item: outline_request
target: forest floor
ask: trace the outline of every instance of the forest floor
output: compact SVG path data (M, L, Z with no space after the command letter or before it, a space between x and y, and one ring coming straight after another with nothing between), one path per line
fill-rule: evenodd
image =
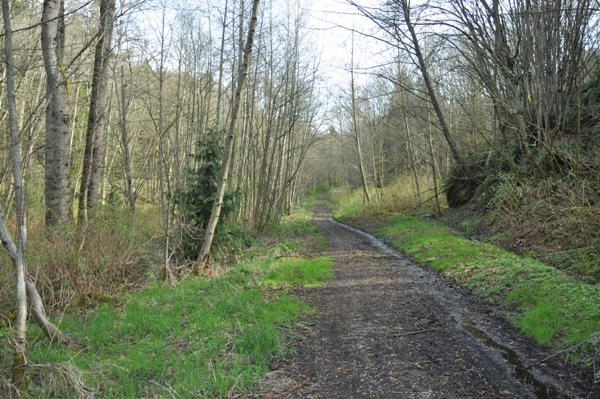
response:
M430 271L416 264L407 256L394 251L369 235L334 221L328 208L318 204L313 221L329 239L329 251L334 260L334 277L327 286L309 289L298 289L295 294L318 310L295 331L296 351L293 356L276 365L252 397L271 398L506 398L600 398L600 387L582 381L579 370L552 353L549 349L541 347L525 337L493 308Z

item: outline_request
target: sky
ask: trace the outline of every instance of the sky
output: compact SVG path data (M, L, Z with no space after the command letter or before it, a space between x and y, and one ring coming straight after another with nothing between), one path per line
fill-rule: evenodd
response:
M313 0L312 23L314 27L318 45L321 50L322 63L325 76L332 86L339 84L349 84L350 74L352 43L352 29L363 30L369 26L369 21L358 13L354 7L348 4L347 0ZM359 35L355 33L354 42L354 62L356 70L368 69L379 64L382 60L377 55L380 44ZM368 77L357 77L357 82L364 82Z
M310 25L314 30L316 42L320 52L320 79L318 83L318 91L322 103L321 108L324 112L324 127L335 124L336 115L333 111L339 103L340 98L343 97L342 102L346 102L350 91L352 55L352 30L365 31L370 29L371 23L345 0L313 0ZM372 76L368 73L384 62L381 54L382 44L357 33L354 36L354 58L355 80L357 87L367 85Z

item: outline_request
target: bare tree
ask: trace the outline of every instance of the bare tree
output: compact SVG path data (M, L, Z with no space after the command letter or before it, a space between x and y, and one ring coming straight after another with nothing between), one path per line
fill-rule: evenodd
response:
M15 270L16 282L17 315L15 325L15 333L14 337L15 351L12 369L12 379L15 385L22 391L26 391L27 384L26 367L26 331L27 309L26 274L25 252L27 233L26 220L25 216L23 186L17 117L12 44L12 32L8 0L2 0L2 9L5 32L5 57L7 89L7 103L8 103L12 166L17 214L17 226L18 232L17 243L14 242L7 228L4 216L0 211L0 239L4 247L12 259Z
M121 117L121 133L125 171L127 191L127 196L131 212L135 213L135 200L131 167L131 161L128 125L128 117L129 99L127 95L127 84L125 81L125 69L122 63L121 68L121 105L120 109Z
M203 244L200 252L198 265L195 267L198 274L208 263L208 258L214 235L215 230L218 223L224 195L229 176L230 163L232 154L237 120L241 103L241 99L251 62L254 36L257 23L260 0L253 0L253 4L247 40L245 45L243 62L240 66L235 97L233 105L231 121L225 143L225 149L222 163L221 176L210 219L206 231Z
M103 141L105 126L105 116L107 108L107 93L108 71L112 42L112 36L115 13L115 0L102 0L100 6L100 25L98 35L99 39L96 45L92 77L92 84L83 165L83 170L80 188L78 208L79 212L78 216L80 220L84 219L89 208L97 202L100 183Z
M23 182L23 174L20 147L17 110L16 103L15 77L12 44L12 32L8 0L2 0L2 9L5 32L5 55L8 115L9 114L10 148L12 163L13 186L15 194L17 230L17 241L15 242L8 230L4 214L0 210L0 240L6 251L12 259L15 270L16 282L16 293L17 313L14 338L15 348L15 354L13 358L12 379L15 385L22 391L26 391L27 386L26 363L27 348L26 347L27 299L28 295L32 305L32 312L35 319L48 337L53 338L59 334L58 329L48 320L40 297L35 286L34 280L27 276L25 253L27 241L27 228Z
M216 124L218 128L221 121L221 111L222 93L223 95L222 89L224 70L223 72L224 64L225 43L226 37L227 18L228 8L228 0L225 0L225 8L223 14L221 43L220 52L219 67L217 89L218 93L217 95L216 118Z
M412 14L416 10L411 5L409 0L395 0L385 3L381 9L363 6L352 0L347 0L350 4L354 5L360 13L375 23L388 37L382 37L381 40L402 47L413 63L418 69L426 86L427 94L438 119L439 127L443 134L455 162L459 165L463 164L463 160L453 139L442 108L421 47L421 42L417 34Z
M499 129L505 148L510 149L506 160L511 161L510 147L512 141L516 142L520 151L521 173L527 174L534 169L538 173L546 173L532 154L537 151L546 151L553 162L550 168L557 169L561 167L554 155L553 147L566 126L579 95L578 85L597 63L598 38L597 17L597 2L593 0L575 0L559 1L537 0L524 2L508 0L475 1L467 0L451 0L449 9L444 10L451 26L457 33L454 44L461 52L465 61L493 101Z
M415 152L413 148L412 135L409 122L406 98L406 90L400 88L400 93L402 113L402 120L405 134L406 144L406 149L415 191L415 196L417 200L417 207L421 207L422 203L420 181L419 174L417 168L417 163L415 159Z
M361 134L357 114L357 106L354 66L354 43L352 44L351 67L351 115L354 134L353 138L356 148L358 160L358 164L360 173L364 198L368 204L371 202L365 170L363 162L362 148L360 138ZM354 35L352 35L352 39L354 42Z

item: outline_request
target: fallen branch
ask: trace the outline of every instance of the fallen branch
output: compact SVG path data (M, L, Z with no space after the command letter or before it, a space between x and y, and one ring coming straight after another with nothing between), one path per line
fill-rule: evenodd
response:
M434 328L432 329L427 329L416 331L409 332L400 334L395 334L394 337L399 338L397 337L402 337L412 335L429 332L435 331L440 329L438 328Z
M50 320L46 314L42 299L37 290L35 282L31 276L27 276L26 281L26 286L27 296L30 302L31 308L31 312L38 325L42 330L48 339L52 341L58 341L64 344L70 344L71 338L63 334Z

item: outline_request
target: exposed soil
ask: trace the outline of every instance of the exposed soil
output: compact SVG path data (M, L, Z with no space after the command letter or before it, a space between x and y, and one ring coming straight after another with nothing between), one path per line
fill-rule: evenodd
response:
M523 337L501 317L493 316L494 309L458 289L431 272L413 263L408 256L395 252L368 235L333 221L329 209L318 205L313 221L328 237L330 244L329 251L334 260L334 279L324 288L300 290L297 295L317 308L318 312L305 322L306 327L297 331L297 353L282 364L278 364L261 386L261 392L254 397L279 398L592 398L600 398L600 387L584 382L586 378L556 357L544 360L551 353Z

